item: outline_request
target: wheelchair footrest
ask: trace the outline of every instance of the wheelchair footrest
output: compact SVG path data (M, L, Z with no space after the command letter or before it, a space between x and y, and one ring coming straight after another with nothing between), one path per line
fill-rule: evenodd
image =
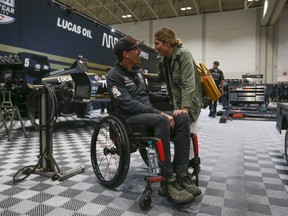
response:
M160 182L164 181L166 179L162 176L145 176L145 181L149 183Z

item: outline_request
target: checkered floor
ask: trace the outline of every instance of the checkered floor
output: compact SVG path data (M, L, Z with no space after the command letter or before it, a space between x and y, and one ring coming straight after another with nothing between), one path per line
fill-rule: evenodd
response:
M14 184L12 179L16 172L27 165L36 165L39 152L39 136L37 132L31 125L29 121L25 121L28 138L25 138L18 123L13 127L12 140L8 142L3 126L0 131L0 215L9 216L60 216L123 215L188 215L210 215L245 216L268 215L283 216L288 214L288 166L283 156L284 146L284 134L280 135L275 128L275 122L269 121L246 121L237 120L229 121L225 124L219 124L219 116L214 119L208 117L208 110L203 110L200 118L198 135L200 146L200 153L202 170L199 174L199 184L203 194L198 197L191 203L180 207L172 205L164 198L158 196L156 188L160 185L155 184L151 208L143 212L138 205L138 201L143 191L145 183L143 177L148 172L138 152L132 154L129 172L123 184L114 190L109 190L100 185L91 167L89 146L93 128L101 116L98 111L94 112L91 119L81 119L74 117L59 118L53 134L54 156L61 170L66 170L80 166L85 166L85 172L76 175L64 181L53 181L49 178L35 174L31 175L22 182Z

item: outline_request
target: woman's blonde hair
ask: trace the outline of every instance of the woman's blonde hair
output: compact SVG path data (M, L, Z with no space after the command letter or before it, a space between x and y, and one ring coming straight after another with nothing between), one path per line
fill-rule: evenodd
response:
M182 46L183 43L182 43L181 39L175 37L177 36L175 34L171 29L167 28L161 28L163 29L158 30L154 35L155 38L162 41L167 42L172 44L172 46Z

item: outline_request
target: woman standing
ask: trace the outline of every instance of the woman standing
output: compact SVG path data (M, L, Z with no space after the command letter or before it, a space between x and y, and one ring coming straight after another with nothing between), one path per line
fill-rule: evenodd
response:
M162 28L155 33L154 38L154 46L159 55L157 58L158 64L158 74L145 74L146 78L159 82L165 82L167 85L167 90L171 100L174 105L173 115L178 115L181 113L188 113L190 120L190 131L196 133L197 121L200 114L203 103L202 99L203 97L203 92L197 71L197 67L190 51L182 47L182 43L180 39L177 39L175 34L170 28ZM193 158L193 148L190 147L190 159Z

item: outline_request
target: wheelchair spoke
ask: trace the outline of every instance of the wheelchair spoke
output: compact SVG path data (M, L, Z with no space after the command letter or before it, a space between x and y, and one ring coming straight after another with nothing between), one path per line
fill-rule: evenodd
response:
M114 176L113 174L112 176L112 171L114 171L109 168L112 166L113 162L111 162L111 161L113 157L111 155L109 159L107 157L107 162L106 171L104 175L104 178L108 180L113 178ZM117 172L118 167L119 163L119 159L114 158L116 168L115 166L115 169L117 169L113 172ZM106 174L108 175L108 178L105 178Z

